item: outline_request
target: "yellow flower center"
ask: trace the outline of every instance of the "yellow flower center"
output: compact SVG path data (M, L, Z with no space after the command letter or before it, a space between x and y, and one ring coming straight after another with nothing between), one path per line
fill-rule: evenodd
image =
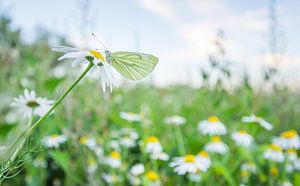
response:
M52 140L53 139L56 139L60 136L56 134L52 134L54 135L51 135Z
M82 144L87 144L88 138L89 137L83 136L81 138L80 136L79 143Z
M114 152L111 152L110 157L117 159L120 159L121 157L120 153L116 151L112 151Z
M293 130L288 130L290 131L286 131L281 133L281 137L286 138L293 138L297 136L297 131Z
M219 118L216 116L210 116L208 119L209 122L213 123L220 122Z
M280 146L275 144L270 145L270 148L275 151L281 151L282 150Z
M239 130L239 133L242 134L247 134L247 131L245 130Z
M196 161L196 159L194 155L189 155L191 154L187 155L184 157L184 161L187 162L192 163Z
M277 167L272 167L271 170L271 174L275 176L277 176L279 173L279 171Z
M204 151L200 151L202 152L199 152L199 156L205 157L209 157L209 156L208 152Z
M160 142L159 141L159 139L158 138L154 136L151 136L147 138L146 141L148 143Z
M34 108L39 106L39 103L35 101L29 101L25 104L29 107Z
M90 53L96 58L104 62L105 60L105 59L102 54L95 50L89 50Z
M146 174L146 177L151 181L157 181L159 178L158 174L156 172L152 171L148 171Z
M296 154L296 150L294 149L288 149L286 152L289 154Z
M212 138L212 142L220 142L221 140L222 139L218 136L213 136Z
M244 177L249 177L250 176L250 172L246 170L242 170L241 172L241 176Z

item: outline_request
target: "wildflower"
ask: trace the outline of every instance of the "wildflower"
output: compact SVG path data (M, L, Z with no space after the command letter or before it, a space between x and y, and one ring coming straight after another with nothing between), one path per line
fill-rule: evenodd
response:
M96 173L94 172L97 170L98 166L97 162L93 159L88 159L87 166L87 173L90 174Z
M169 159L169 155L167 153L163 152L156 152L158 153L154 153L150 154L150 158L156 160L168 161Z
M279 174L279 169L277 167L273 166L272 166L270 171L272 176L278 176Z
M248 171L250 173L256 173L257 169L255 164L252 162L245 162L247 163L243 163L241 166L241 170L244 171Z
M19 97L13 99L13 101L11 104L12 107L16 108L17 112L18 112L25 118L29 118L33 115L36 115L41 117L49 110L53 103L53 101L43 97L37 97L35 92L34 91L30 91L26 89L24 91L24 95L19 95Z
M58 60L71 59L73 60L72 65L74 67L87 64L91 61L94 65L89 74L90 76L100 80L102 87L103 92L105 92L107 86L112 92L112 88L118 86L117 74L112 66L108 63L106 58L97 50L80 50L76 48L68 47L64 46L60 46L58 47L52 48L53 51L62 52L65 54L58 59Z
M61 135L53 134L54 135L44 137L42 140L42 142L46 147L51 148L58 148L60 144L62 144L66 142L67 141L67 137L65 135Z
M133 165L130 170L130 173L135 176L138 176L144 173L145 169L143 164L142 163L138 163L138 164Z
M115 184L121 182L122 179L120 179L122 178L116 175L110 174L102 174L102 177L106 183L111 184Z
M110 153L109 157L106 158L106 162L105 163L113 168L117 168L121 167L121 154L118 152L116 151L114 151Z
M198 153L196 157L196 164L199 170L204 171L202 172L206 172L208 168L209 168L211 164L211 160L209 156L208 152L204 151L202 151Z
M174 167L174 172L178 173L179 175L183 175L187 173L196 173L198 170L197 162L196 161L196 157L193 155L190 154L183 157L178 157L174 158L174 161L169 164L171 165L169 166Z
M211 140L211 142L210 142L204 146L204 149L209 152L215 153L222 154L226 153L228 150L228 146L223 142L222 141L220 137L218 136L213 136Z
M151 170L149 171L147 171L145 175L146 178L149 183L149 185L154 186L159 186L160 184L159 175L155 172Z
M151 153L154 154L162 152L163 148L161 144L160 143L158 138L154 136L152 136L148 137L145 141L145 145L146 145L145 149L147 153Z
M164 121L166 124L173 125L182 125L186 123L186 119L180 116L176 115L172 116L170 116L165 118Z
M300 145L300 139L298 134L297 131L293 130L289 130L281 133L280 137L274 138L272 142L280 146L284 149L299 149Z
M252 114L249 116L244 116L242 117L242 121L246 123L258 123L259 125L267 130L272 130L273 128L272 124L266 121L263 118L259 117L255 116L257 115Z
M37 156L33 161L33 166L37 168L46 168L47 167L47 163L45 159L41 156Z
M290 181L286 180L284 181L282 181L280 185L281 186L293 186L293 185Z
M128 178L130 183L130 184L134 186L141 185L142 185L142 181L140 177L131 175L130 174Z
M121 118L128 121L133 122L140 122L141 120L141 115L139 114L134 113L130 112L121 112L120 115Z
M298 159L296 150L292 149L289 149L285 151L285 155L286 155L288 161L293 162Z
M220 121L218 117L214 116L210 116L208 119L203 121L198 124L198 128L201 133L205 135L225 135L227 132L227 130L224 124Z
M193 172L192 174L188 174L188 179L193 182L200 182L201 178L201 174L200 173L196 173L194 174Z
M136 146L136 141L139 137L138 133L134 130L130 128L123 128L120 132L120 137L119 141L120 145L124 146L129 148L132 147Z
M231 138L235 141L236 145L240 146L249 147L251 144L253 140L253 137L250 135L244 130L239 130L241 131L234 132L231 136Z
M85 145L91 149L92 150L95 148L96 144L97 144L95 139L87 136L81 136L79 140L79 143L83 145Z
M283 162L284 160L284 156L282 150L283 149L279 146L275 144L271 144L273 145L270 145L268 149L266 150L264 154L264 158L267 159L277 162Z

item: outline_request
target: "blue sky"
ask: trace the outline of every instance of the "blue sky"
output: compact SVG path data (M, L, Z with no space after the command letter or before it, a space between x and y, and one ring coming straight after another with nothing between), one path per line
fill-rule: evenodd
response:
M120 50L140 51L154 54L159 57L160 62L152 77L157 84L162 85L176 82L197 84L201 83L200 79L199 68L207 66L207 55L215 50L212 41L215 37L218 29L224 29L226 36L225 44L228 54L228 58L232 59L239 70L247 69L255 78L260 65L271 65L268 61L268 48L269 34L268 27L269 21L268 16L269 0L251 0L246 1L234 0L124 0L113 0L109 1L99 0L90 0L90 8L87 15L87 23L84 29L81 29L82 20L79 0L54 0L50 1L34 0L3 0L3 4L7 7L7 13L13 18L14 26L22 28L24 38L28 40L34 38L34 31L37 26L41 26L67 37L75 46L82 47L99 48L99 45L90 34L92 32L96 33L111 51ZM299 68L300 56L299 52L300 36L300 2L293 0L278 0L277 7L280 27L284 35L282 40L284 44L283 63L279 66L287 73L296 72L295 67Z

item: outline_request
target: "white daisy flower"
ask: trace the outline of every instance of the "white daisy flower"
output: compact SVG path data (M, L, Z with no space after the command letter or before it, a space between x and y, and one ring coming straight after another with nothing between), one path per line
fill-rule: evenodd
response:
M110 143L110 147L115 150L118 151L120 151L120 146L119 141L115 140L111 140Z
M143 174L145 170L145 168L143 164L142 163L138 163L138 164L133 165L130 170L130 173L134 176L139 176Z
M147 171L145 175L146 178L149 185L150 186L158 186L162 185L160 183L160 179L159 175L155 172L151 170L149 171Z
M300 159L299 158L293 162L293 164L294 168L298 171L300 171Z
M86 170L89 175L90 173L90 175L95 173L98 167L98 166L97 162L93 159L88 159L87 164L87 170Z
M249 116L244 116L242 117L242 121L246 123L257 123L261 126L267 130L272 130L273 128L272 124L266 121L263 118L259 117L255 116L257 115L252 114Z
M160 143L158 138L154 136L152 136L148 137L145 141L145 151L148 153L154 154L161 153L163 150L163 148L161 144Z
M115 151L111 152L109 156L106 159L105 163L111 167L114 168L120 168L121 166L121 154L119 152Z
M198 124L198 128L201 133L205 135L225 135L227 132L227 130L224 124L220 121L218 117L214 116L210 116L208 119L203 121Z
M174 172L175 172L179 175L183 175L187 173L197 173L197 171L199 171L197 164L196 157L193 155L190 154L183 157L178 157L174 158L174 161L170 163L170 166L174 168Z
M116 175L110 174L102 174L102 177L106 183L111 184L115 184L121 182L122 179L120 179L122 178Z
M164 120L165 123L171 125L182 125L186 123L186 119L182 117L177 115L173 115L173 116L166 117Z
M53 101L46 98L41 97L37 97L35 92L33 91L28 91L26 88L24 91L24 95L19 95L19 97L13 99L13 101L11 104L11 106L15 108L24 118L29 118L33 115L36 115L42 117L51 107L53 103Z
M128 178L131 185L135 186L140 185L142 185L142 181L140 177L135 176L131 175L129 175L129 178Z
M264 152L264 158L270 160L277 162L283 162L284 160L284 155L282 151L282 149L279 145L273 144L271 145L270 145L268 149Z
M83 145L85 145L91 149L92 150L94 150L97 144L96 140L94 138L86 136L81 136L79 139L79 143Z
M228 150L228 146L223 142L222 141L220 137L218 136L213 136L211 140L211 142L210 142L204 146L204 149L209 152L221 154L225 154Z
M85 65L89 63L88 57L89 58L91 58L94 65L89 74L92 77L99 79L102 86L103 92L105 92L107 86L112 92L112 88L118 86L118 83L117 74L112 66L107 62L106 57L105 57L97 50L80 50L76 48L69 47L63 46L58 46L60 47L55 47L51 49L54 51L66 53L57 60L61 61L59 60L69 59L73 60L72 65L73 66L75 67L81 65Z
M234 132L231 136L231 137L234 141L236 145L240 146L249 147L253 141L253 137L244 130L239 130L241 131Z
M158 160L167 161L169 160L169 155L167 153L163 152L158 152L160 153L154 153L150 154L150 158L154 160Z
M120 115L121 118L128 121L133 122L140 122L141 120L141 116L142 115L131 112L121 112Z
M280 186L293 186L293 185L290 181L286 180L282 182L281 182Z
M293 162L297 160L298 159L297 152L295 149L289 149L285 151L285 154L288 161Z
M209 168L211 164L211 160L209 156L208 152L204 151L202 151L198 153L196 157L196 164L199 170L204 171L202 172L206 172L208 168Z
M129 128L123 128L122 130L121 128L119 140L120 145L130 148L136 146L136 141L139 137L138 133L133 129Z
M67 141L67 137L65 135L61 135L53 134L54 135L47 136L42 139L42 142L46 147L51 148L58 148L60 144L62 144L66 142Z
M257 168L255 164L252 162L245 162L247 163L243 163L241 166L241 170L243 171L247 171L252 173L256 173L257 172Z
M298 134L296 130L289 130L281 133L280 137L274 138L272 142L280 146L284 149L299 149L300 145L300 139Z

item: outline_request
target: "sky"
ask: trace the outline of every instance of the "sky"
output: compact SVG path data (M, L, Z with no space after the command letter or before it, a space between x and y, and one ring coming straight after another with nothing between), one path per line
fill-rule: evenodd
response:
M215 47L213 43L220 28L225 34L224 45L226 49L228 59L233 62L233 68L240 73L246 71L256 80L262 65L272 65L269 59L272 55L269 51L270 29L269 8L270 0L157 0L112 0L108 1L100 0L90 0L85 1L81 0L53 0L49 1L43 0L0 0L1 5L5 7L6 13L12 17L14 27L21 28L24 40L31 41L35 36L36 27L44 28L56 34L63 35L77 47L90 48L98 48L102 46L92 37L91 32L95 33L111 51L123 50L144 52L156 55L160 61L156 69L149 78L160 86L178 83L182 84L201 85L201 79L200 68L208 68L208 55L215 52ZM282 48L282 62L278 65L285 74L289 74L286 83L293 83L294 76L299 77L300 57L299 49L300 43L300 1L290 0L277 0L278 31Z

